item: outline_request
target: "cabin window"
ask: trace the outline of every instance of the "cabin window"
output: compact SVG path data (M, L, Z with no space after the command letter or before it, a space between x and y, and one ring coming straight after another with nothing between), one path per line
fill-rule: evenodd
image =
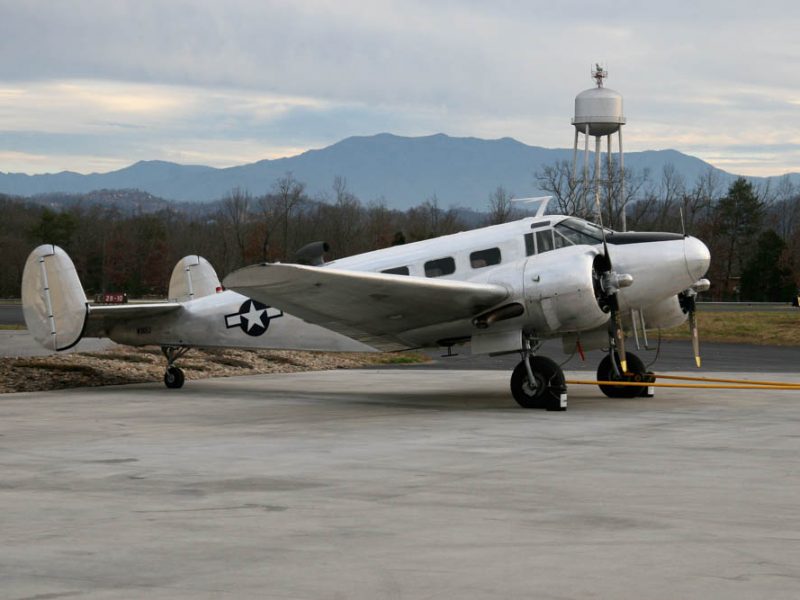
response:
M455 272L455 261L451 256L430 261L427 261L424 265L425 275L428 277L438 277L448 275Z
M472 267L476 269L499 264L501 261L501 253L500 249L495 247L496 248L492 248L470 253L470 263Z
M525 240L526 256L530 256L535 254L537 252L535 251L534 234L532 233L527 233L524 237Z
M552 230L547 229L549 230L537 231L536 236L537 252L540 254L544 252L550 251L554 249L553 239L552 234Z
M382 270L382 273L390 274L403 275L408 276L410 273L408 266L403 266Z

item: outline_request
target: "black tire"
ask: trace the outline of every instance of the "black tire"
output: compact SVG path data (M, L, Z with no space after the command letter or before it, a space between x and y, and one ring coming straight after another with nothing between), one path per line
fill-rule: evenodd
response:
M164 382L167 388L176 389L182 387L185 379L184 374L180 368L172 366L167 368L164 377Z
M521 407L526 408L554 410L566 410L561 404L562 394L566 394L566 385L563 371L557 363L546 357L537 356L530 359L532 372L537 383L536 389L532 389L527 376L527 372L524 361L521 361L513 371L510 382L512 394L515 400Z
M618 377L612 367L610 356L606 355L599 364L597 371L597 380L601 381L652 382L653 378L646 370L644 363L638 356L630 352L626 352L628 368L628 376ZM641 386L617 386L600 384L599 387L605 395L611 398L632 398L647 394L647 385ZM617 369L621 374L621 368L617 360L617 355L615 351L614 356L617 363Z

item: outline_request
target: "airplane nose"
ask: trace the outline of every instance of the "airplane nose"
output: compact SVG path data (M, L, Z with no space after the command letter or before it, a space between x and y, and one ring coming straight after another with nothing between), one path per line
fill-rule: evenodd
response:
M687 269L693 281L695 281L703 277L706 273L710 264L710 253L708 247L700 240L691 236L684 238L684 250Z

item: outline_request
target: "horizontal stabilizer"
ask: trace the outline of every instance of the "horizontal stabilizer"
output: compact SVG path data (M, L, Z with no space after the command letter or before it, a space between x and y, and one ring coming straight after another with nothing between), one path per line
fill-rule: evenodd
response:
M106 337L113 326L117 324L135 320L148 318L168 313L180 309L182 305L176 302L158 302L154 303L128 304L122 305L90 305L85 332L86 337Z

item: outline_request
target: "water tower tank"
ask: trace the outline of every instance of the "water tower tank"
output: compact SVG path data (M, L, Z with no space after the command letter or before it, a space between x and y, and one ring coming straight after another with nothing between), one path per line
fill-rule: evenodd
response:
M620 93L605 87L596 87L584 91L578 94L575 99L575 116L572 120L573 125L582 133L586 131L586 124L589 128L589 136L604 136L612 134L618 131L621 125L625 124L625 118L623 114L623 101Z

